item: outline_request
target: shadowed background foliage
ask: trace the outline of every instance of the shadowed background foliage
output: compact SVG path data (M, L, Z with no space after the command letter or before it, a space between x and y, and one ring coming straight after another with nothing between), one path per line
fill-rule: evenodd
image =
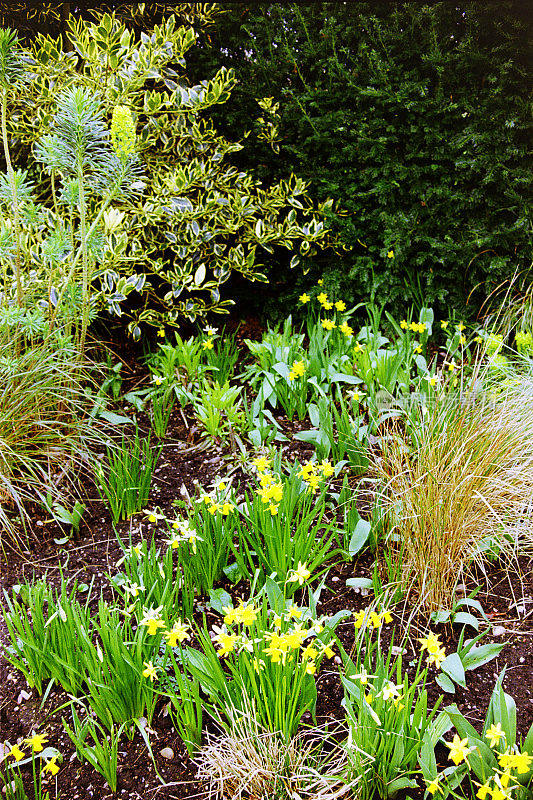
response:
M262 113L272 131L272 140L251 136L233 161L269 182L291 171L309 181L316 201L332 197L339 203L334 222L340 244L336 253L329 249L313 257L311 277L323 276L328 289L354 303L372 292L397 310L409 300L465 308L466 302L473 313L502 281L531 266L530 167L527 150L530 131L531 22L524 2L413 3L336 2L284 3L164 4L104 4L145 29L171 11L200 30L199 44L188 53L187 79L193 82L208 77L223 65L234 68L238 82L229 101L211 112L217 128L231 140L241 139L261 113L256 98L273 97L280 109ZM310 280L273 258L270 264L271 286L260 291L238 279L226 288L248 307L285 313ZM38 31L59 32L69 14L90 15L91 4L57 3L33 5L1 3L0 24L15 26L23 38Z

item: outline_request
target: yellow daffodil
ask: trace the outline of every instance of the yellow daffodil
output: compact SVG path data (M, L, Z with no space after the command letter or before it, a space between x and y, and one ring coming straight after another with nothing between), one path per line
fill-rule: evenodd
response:
M322 472L323 477L326 478L331 477L335 471L331 463L327 459L323 459L320 464L320 468Z
M401 329L406 330L409 328L409 324L404 318L400 323L400 325Z
M489 741L490 747L493 748L497 747L501 739L505 739L505 734L501 727L501 723L499 721L496 725L492 724L488 729L485 736Z
M500 783L503 788L508 787L509 783L511 779L511 775L509 771L506 771L501 773L498 777Z
M306 563L302 564L299 560L298 564L297 569L292 571L288 579L290 583L291 582L298 582L301 587L304 583L304 582L308 580L311 574L307 567Z
M328 297L326 293L325 292L321 292L317 297L318 302L322 305L323 305L328 302Z
M450 751L448 758L453 761L456 766L467 759L468 755L475 749L468 746L468 738L461 739L457 734L455 734L451 743L445 742Z
M144 614L143 618L138 625L147 626L149 635L155 635L159 629L165 629L165 624L161 618L161 613L163 606L156 607L158 608L143 609Z
M363 351L364 349L360 342L357 342L354 347L353 350L354 353L357 354Z
M446 330L447 329L449 325L449 321L447 320L442 320L441 323L441 328L442 330Z
M417 343L413 343L414 352L418 354L420 354L422 353L422 349L421 345Z
M400 698L400 693L396 685L389 680L383 687L381 692L383 699L387 701L392 699L396 699Z
M142 673L143 678L150 679L152 683L157 676L157 668L153 664L151 660L143 663L145 668Z
M231 503L227 502L226 502L221 505L220 511L223 516L228 516L233 509L234 511L234 507Z
M428 654L427 660L428 664L433 664L439 669L442 662L446 657L445 649L443 648L438 635L430 632L427 637L420 638L419 641L422 647L422 651L426 650Z
M285 634L284 640L289 648L295 650L300 648L308 634L308 631L301 628L301 626L296 626Z
M228 633L214 626L213 630L218 631L213 638L213 641L220 645L217 654L219 657L223 657L232 652L235 648L238 637L237 634Z
M524 774L528 772L533 761L533 756L531 756L526 753L516 753L506 752L498 757L499 765L505 770L516 770L520 774Z
M305 670L307 674L311 675L315 675L316 671L316 666L315 662L311 661L308 661L306 665Z
M336 301L334 304L336 309L340 312L344 312L346 309L346 304L343 302L345 301Z
M293 619L298 619L302 618L303 610L301 609L297 606L293 604L289 609L289 616Z
M363 625L365 621L366 615L366 610L362 610L358 612L354 612L354 618L355 616L354 624L356 629L360 629Z
M369 619L371 624L374 629L376 629L380 627L382 623L382 620L381 615L374 611L371 611Z
M43 774L47 772L54 776L59 772L59 768L56 763L58 756L54 756L49 760L47 761L45 766L42 771Z
M334 642L332 641L325 645L322 652L325 657L325 658L330 659L334 657L334 653L333 648Z
M300 303L305 304L309 302L311 298L310 297L307 293L304 292L303 294L299 296L299 299Z
M253 459L252 463L260 473L265 472L270 467L270 463L268 459L263 456Z
M273 503L272 502L269 506L269 510L271 514L271 516L275 516L278 514L279 506Z
M394 252L393 250L389 250L387 253L387 258L391 259L394 258Z
M298 361L294 361L290 370L289 375L289 380L294 380L295 378L303 376L305 372L305 366L303 360Z
M332 320L327 318L323 320L321 324L324 329L330 331L336 328L336 323Z
M274 504L281 502L283 495L283 484L280 482L273 482L265 485L257 491L262 500L265 504L276 503Z
M491 791L492 800L511 800L511 796L506 792L505 793L501 787L495 786Z
M348 338L349 338L353 336L353 329L347 322L343 322L339 327L339 330Z
M480 800L485 800L492 792L490 788L490 780L482 785L476 784L479 788L476 794L476 798Z
M430 653L427 657L427 662L428 666L435 665L436 669L440 669L442 663L446 658L446 654L445 649L442 647L433 653Z
M318 285L321 286L323 285L323 279L319 279L317 282Z
M43 746L48 740L47 734L34 734L30 737L23 740L32 747L33 752L40 752L43 750Z
M15 744L10 750L7 755L15 759L16 762L18 762L24 758L25 754L21 749L18 744Z
M244 604L242 600L239 600L239 604L238 608L234 610L234 617L236 622L247 626L252 625L256 621L259 614L259 610L255 608L253 604Z
M429 782L426 781L426 789L431 795L435 795L437 792L441 793L445 793L441 786L440 782L440 778L437 776Z
M465 330L465 326L461 321L456 327L459 332L463 332Z
M204 340L202 344L203 349L206 350L212 350L214 347L213 342L211 338L207 338L209 339Z
M162 328L158 330L157 335L158 337L163 338L165 337L165 330Z
M309 660L313 661L318 657L318 652L316 648L311 645L307 645L302 652L302 661Z
M176 647L178 642L180 643L190 638L189 627L180 621L176 621L171 629L163 634L169 647L173 648Z
M350 678L353 680L357 680L363 686L367 684L370 676L364 667L362 667L361 672L355 674Z

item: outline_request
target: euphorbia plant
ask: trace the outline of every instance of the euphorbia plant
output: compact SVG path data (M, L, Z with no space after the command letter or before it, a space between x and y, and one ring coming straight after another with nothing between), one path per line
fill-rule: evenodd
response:
M66 208L73 243L79 241L70 251L69 268L58 296L49 300L55 308L50 314L50 326L54 324L67 289L76 281L78 266L81 261L81 302L82 309L79 339L81 352L83 351L90 313L92 268L102 258L103 242L98 234L103 216L113 200L137 197L144 185L140 179L140 164L136 149L135 124L130 110L122 105L114 108L110 133L105 124L103 110L98 96L84 87L67 88L60 93L50 132L37 141L34 151L35 156L52 176L58 175L60 182L60 192L54 194L56 205ZM75 229L73 219L75 209L79 215L79 226ZM93 210L93 219L89 226L89 209ZM60 228L64 225L61 214L57 221Z

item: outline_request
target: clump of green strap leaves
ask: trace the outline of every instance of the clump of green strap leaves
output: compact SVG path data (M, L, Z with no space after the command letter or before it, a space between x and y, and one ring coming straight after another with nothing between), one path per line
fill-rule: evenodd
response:
M124 301L130 295L127 317L129 331L138 338L142 325L175 324L185 316L192 321L208 312L225 313L233 301L221 298L221 286L235 271L254 281L265 281L259 255L280 246L293 251L291 267L326 243L329 231L322 217L330 208L331 200L313 210L306 193L306 184L293 175L266 188L230 163L228 157L242 148L218 135L205 113L228 100L235 82L233 71L223 68L196 86L186 85L184 56L197 40L193 27L177 25L173 15L139 38L112 14L103 14L93 23L71 17L67 26L71 49L64 49L62 39L38 35L28 51L21 48L15 36L8 43L24 65L23 78L3 92L10 111L6 134L14 138L14 161L27 157L33 183L24 171L15 172L19 193L10 192L9 205L18 211L20 231L14 247L12 226L2 229L8 245L0 255L12 279L14 296L17 282L30 286L32 299L40 303L50 323L70 307L72 320L82 320L79 338L83 346L89 318L103 308L120 317L125 311ZM13 251L18 252L15 270Z

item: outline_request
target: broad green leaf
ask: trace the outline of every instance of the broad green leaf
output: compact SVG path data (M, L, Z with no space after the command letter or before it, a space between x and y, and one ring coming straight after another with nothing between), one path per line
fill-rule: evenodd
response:
M355 556L361 549L367 541L371 531L371 524L368 520L360 519L357 523L354 531L350 539L348 550L350 556Z
M360 577L352 578L346 581L346 585L355 588L372 588L373 584L372 579Z
M455 682L464 688L466 688L465 677L465 669L460 657L457 653L450 653L444 660L441 665L441 670Z
M455 624L459 624L468 625L472 627L479 631L479 622L477 618L472 614L468 612L459 612L454 615L453 622Z
M223 589L210 589L210 597L209 606L215 611L221 614L224 613L224 607L233 607L232 597Z
M465 670L472 670L482 666L498 656L506 644L505 642L500 644L493 642L478 647L474 647L462 657L462 662L464 666Z
M435 677L435 681L440 688L444 691L451 694L455 693L455 685L453 682L445 673L441 672Z

